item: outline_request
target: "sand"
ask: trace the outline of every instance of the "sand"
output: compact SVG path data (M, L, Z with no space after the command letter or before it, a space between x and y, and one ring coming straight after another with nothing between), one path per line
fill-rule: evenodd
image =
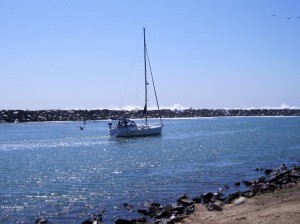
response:
M246 202L239 205L229 204L224 205L222 211L215 211L211 212L207 210L205 206L199 204L195 204L196 208L196 212L185 219L180 223L185 224L233 224L267 224L271 223L274 224L300 224L300 183L294 187L277 191L273 193L268 193L259 195L252 198L246 199Z

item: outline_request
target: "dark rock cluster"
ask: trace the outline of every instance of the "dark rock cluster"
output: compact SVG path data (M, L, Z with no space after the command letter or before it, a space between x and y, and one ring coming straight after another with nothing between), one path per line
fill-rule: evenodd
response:
M125 116L129 118L141 118L143 110L134 110L130 111L122 110L113 110L103 109L101 110L37 110L33 111L27 110L4 110L0 111L0 122L25 122L48 121L68 121L91 120L96 120L117 119L118 117ZM185 110L174 110L164 109L159 111L155 110L151 110L147 112L148 117L157 118L177 118L184 117L188 118L195 117L210 117L233 116L300 116L300 109L229 109L194 109L190 108Z
M289 188L296 186L300 179L300 166L296 165L290 170L284 163L279 168L275 169L261 169L257 168L256 171L265 173L264 175L254 180L250 181L241 181L247 188L247 190L239 192L239 191L228 195L223 201L226 203L230 203L236 199L240 197L244 197L249 198L253 197L259 194L267 193L271 193L277 190ZM238 186L240 182L236 182L235 185Z
M245 191L239 191L226 195L223 193L227 190L229 190L229 186L227 185L215 192L209 192L203 193L197 197L190 199L186 194L178 198L175 204L167 205L164 206L158 203L153 203L149 205L147 209L139 209L136 211L144 217L129 220L123 219L119 219L114 222L117 224L138 224L142 223L163 224L173 224L182 220L195 211L195 204L198 203L209 211L222 211L222 206L225 204L236 203L244 203L243 198L250 198L260 194L273 192L277 190L295 187L300 180L300 165L295 165L291 170L284 164L276 169L255 169L259 172L263 172L264 175L252 181L239 181L235 182L234 186L240 186L242 182L247 187ZM152 220L148 221L146 217L148 217ZM242 199L240 202L236 199ZM134 207L130 204L131 209ZM125 203L124 206L129 205Z

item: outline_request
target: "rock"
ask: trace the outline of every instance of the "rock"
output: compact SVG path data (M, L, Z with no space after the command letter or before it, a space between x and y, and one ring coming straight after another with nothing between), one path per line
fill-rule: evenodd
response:
M94 214L92 215L91 216L91 220L92 220L94 224L97 223L102 223L102 214L97 214L99 215ZM95 222L96 221L98 222Z
M170 218L172 215L172 213L165 210L158 212L154 217L155 219Z
M264 174L268 175L272 173L274 171L271 169L266 169L264 172Z
M85 221L80 224L92 224L94 223L90 220L85 220Z
M207 207L209 211L222 211L222 206L220 204L214 203L209 203Z
M241 193L238 191L237 192L230 194L229 194L224 202L225 203L230 203L236 199L239 198Z
M160 220L156 220L158 221L154 223L158 224L175 224L175 221L171 219L164 219Z
M171 217L170 219L174 221L175 223L180 222L184 219L188 217L187 215L182 215L175 217Z
M226 190L230 189L229 188L229 186L228 185L224 185L223 189Z
M288 168L285 164L281 164L279 167L279 170L288 170Z
M124 203L123 205L126 209L131 210L132 210L134 206L127 203Z
M290 175L289 173L289 177L292 177L296 179L300 179L300 174L299 176L298 172L295 172L294 169L291 173Z
M237 205L235 206L240 205L246 202L247 199L245 197L241 197L237 199L234 203L234 205Z
M160 207L162 205L159 203L151 203L150 206L153 207Z
M115 224L134 224L131 220L119 219L115 221Z
M240 186L240 182L238 180L236 183L235 181L235 186Z
M181 204L184 206L189 206L195 203L193 202L195 201L188 199L182 199L177 202Z
M150 212L150 216L151 216L158 210L159 210L161 205L158 203L151 203L149 208L148 209L149 214Z
M258 183L264 183L266 179L264 176L259 177L256 181Z
M130 221L133 223L140 223L138 224L143 223L147 223L147 219L145 217L141 217L143 218L133 219Z
M184 195L180 196L177 201L179 201L183 199L188 199L188 197L185 193Z
M280 184L283 180L284 177L285 179L285 173L280 173L278 174L277 174L272 177L267 181L270 183L275 183Z
M254 183L250 181L243 181L244 185L248 187L252 185Z
M203 197L199 196L192 199L195 203L201 203L202 198Z
M181 205L177 205L175 206L171 206L171 208L169 208L169 212L170 211L177 214L183 214L186 208L187 207L185 207ZM167 209L166 207L165 209Z
M202 193L201 197L203 201L204 204L205 202L205 204L210 202L213 197L214 196L212 192L208 192L203 194Z
M185 207L185 212L183 212L187 215L191 215L190 214L194 213L195 209L195 206L194 205L190 205L190 206Z
M146 216L149 216L151 213L145 209L138 209L137 212Z
M39 218L36 220L36 224L47 224L48 223L48 219L44 218Z
M216 200L223 201L225 201L227 198L227 196L225 195L217 195Z
M300 166L296 165L297 166L293 167L293 170L298 171L300 171Z
M85 221L81 223L83 224L92 224L94 223L90 220L85 220Z
M290 183L282 185L282 189L286 189L295 187L296 185L296 183Z
M95 214L91 215L91 216L89 220L85 220L85 221L81 223L83 224L101 224L102 222L102 215L100 214L98 215Z

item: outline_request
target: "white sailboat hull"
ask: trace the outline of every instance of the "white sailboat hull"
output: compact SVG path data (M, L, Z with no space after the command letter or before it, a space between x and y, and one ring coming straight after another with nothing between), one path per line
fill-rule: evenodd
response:
M162 128L162 126L160 125L156 126L150 125L143 125L141 126L133 127L129 127L113 128L109 130L109 134L112 136L117 137L129 137L142 136L157 135L161 134Z

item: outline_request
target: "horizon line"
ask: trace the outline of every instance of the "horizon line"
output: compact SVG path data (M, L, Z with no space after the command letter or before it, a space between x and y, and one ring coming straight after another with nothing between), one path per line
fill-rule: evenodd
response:
M175 104L172 106L164 106L160 107L160 110L169 110L173 111L178 110L176 111L193 110L205 110L203 109L212 110L261 110L265 110L263 109L269 110L273 110L294 109L300 109L300 107L292 106L290 106L284 103L277 107L266 106L262 107L248 107L244 108L240 107L231 108L227 107L221 108L197 108L182 106L179 104ZM0 109L0 111L7 110L17 110L30 111L51 110L103 110L108 110L129 111L136 111L143 110L143 107L139 106L131 105L127 105L129 106L119 107L112 106L105 108L106 107L90 108L79 107L75 108L55 109L4 109ZM149 111L153 110L157 110L157 108L153 107L148 108Z

